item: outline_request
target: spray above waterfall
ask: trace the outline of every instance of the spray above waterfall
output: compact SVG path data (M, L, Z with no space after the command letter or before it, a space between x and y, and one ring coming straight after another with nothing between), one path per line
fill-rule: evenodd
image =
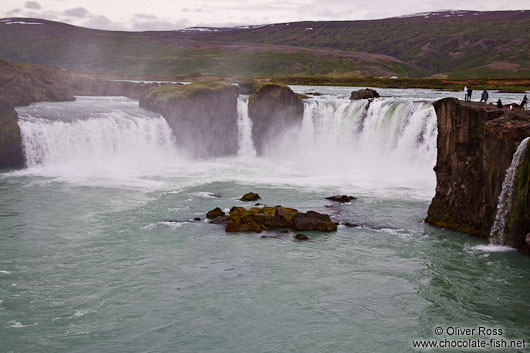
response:
M421 189L431 197L435 181L432 169L436 159L436 117L431 103L406 99L384 98L373 101L354 101L329 95L304 100L304 114L300 125L293 126L267 141L263 156L256 156L255 144L252 138L252 122L249 118L247 96L239 96L237 103L237 154L228 157L197 160L186 158L186 146L176 141L172 130L161 116L138 108L138 103L124 98L91 98L79 97L77 102L57 103L41 103L19 109L20 122L27 164L31 171L45 170L54 176L66 174L97 175L101 178L124 177L128 175L159 175L163 177L190 176L197 179L253 181L257 183L288 184L314 188L331 187L348 189L357 188L370 188L371 192L384 192L385 188L393 188L397 185L412 189Z

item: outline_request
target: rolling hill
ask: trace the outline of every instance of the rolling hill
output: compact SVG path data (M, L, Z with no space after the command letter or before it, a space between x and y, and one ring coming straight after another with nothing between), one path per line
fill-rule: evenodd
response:
M200 75L265 77L326 75L336 77L442 77L457 78L480 77L513 78L530 77L530 10L493 12L461 11L433 12L379 20L361 21L335 21L301 22L230 28L191 28L175 31L125 32L88 29L42 19L12 18L0 20L0 58L10 61L60 66L75 71L120 76L192 76Z

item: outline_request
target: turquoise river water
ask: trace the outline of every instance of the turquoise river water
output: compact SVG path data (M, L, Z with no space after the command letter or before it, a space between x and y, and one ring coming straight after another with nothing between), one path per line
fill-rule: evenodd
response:
M413 339L441 339L434 332L435 327L501 328L505 339L530 339L530 257L487 244L483 239L432 227L423 222L435 188L436 120L429 96L451 94L447 92L382 90L387 96L370 103L348 101L347 89L295 87L298 91L318 90L325 95L307 100L303 126L272 143L266 156L256 157L253 149L245 96L239 99L240 152L238 156L209 160L190 160L176 144L166 123L160 116L141 110L135 101L117 97L78 97L77 102L36 104L18 109L28 165L25 170L0 172L0 352L408 352L421 350L413 348ZM204 222L205 212L216 207L249 206L237 199L250 190L261 194L261 203L329 213L340 224L337 233L307 232L310 241L295 241L292 234L234 234L225 233L223 227ZM324 198L339 193L353 194L358 200L336 206ZM345 221L357 224L353 229L344 226Z

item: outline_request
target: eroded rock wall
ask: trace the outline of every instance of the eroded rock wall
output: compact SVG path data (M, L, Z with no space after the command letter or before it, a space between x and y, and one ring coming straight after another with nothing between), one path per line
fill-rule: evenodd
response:
M140 98L140 106L144 108L160 114L166 119L176 138L178 145L184 148L193 158L207 158L234 155L238 152L237 101L239 91L238 87L225 82L200 82L187 85L170 85L162 87L153 88Z
M530 134L530 112L498 110L495 106L476 103L465 103L453 98L446 98L434 103L438 122L438 152L435 170L437 178L436 194L429 208L426 222L441 227L460 231L485 237L489 237L491 227L495 219L497 204L506 172L511 162L514 153L522 140ZM517 248L525 253L529 249L521 241L527 234L520 234L525 230L521 230L511 236L510 243L518 243ZM526 225L519 225L519 229L526 229ZM521 189L529 188L526 183Z

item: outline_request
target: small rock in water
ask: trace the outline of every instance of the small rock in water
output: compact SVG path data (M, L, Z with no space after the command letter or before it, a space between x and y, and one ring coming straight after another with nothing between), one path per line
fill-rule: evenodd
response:
M302 241L309 240L309 239L306 235L302 233L299 233L295 235L295 239L298 239L296 240Z
M346 203L356 199L355 197L346 195L336 195L334 196L328 197L325 199L329 200L342 203Z
M300 231L310 231L312 230L328 232L337 230L337 225L331 221L329 215L320 213L313 211L309 211L305 213L298 213L293 216L293 229Z
M255 206L262 206L264 205L260 203L256 203Z
M344 226L351 228L358 227L358 224L356 224L347 222L343 224L346 225Z
M256 193L250 192L246 194L239 200L244 201L255 201L259 199L261 199L260 195Z
M221 216L225 215L224 211L223 211L218 207L208 212L207 211L206 218L210 219L214 219L220 216Z
M202 219L200 217L196 217L192 219L195 221L199 221Z

